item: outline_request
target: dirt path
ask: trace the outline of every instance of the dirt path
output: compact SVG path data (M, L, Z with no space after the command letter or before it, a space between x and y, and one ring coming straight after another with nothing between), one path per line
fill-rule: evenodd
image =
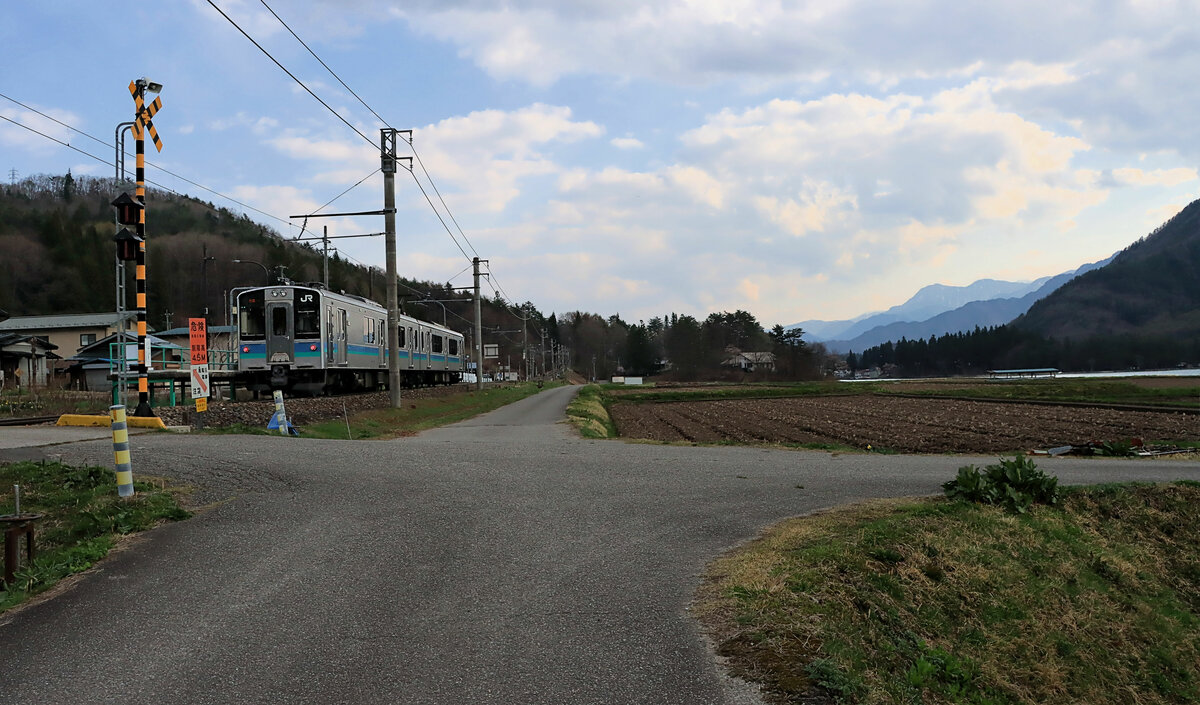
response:
M629 404L615 403L610 411L622 437L670 441L718 442L723 440L775 443L835 443L859 447L871 446L906 452L931 453L995 453L1135 438L1149 440L1200 440L1200 416L1188 414L953 400L861 396Z

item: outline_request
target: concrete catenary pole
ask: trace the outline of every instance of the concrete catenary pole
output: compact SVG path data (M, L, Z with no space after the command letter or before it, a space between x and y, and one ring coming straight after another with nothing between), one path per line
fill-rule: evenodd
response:
M476 362L477 366L476 373L476 390L482 390L483 363L482 348L482 332L480 286L480 264L482 260L477 257L473 257L474 287L475 336Z
M384 203L388 347L388 376L391 408L401 408L401 394L399 352L399 331L397 253L395 223L395 174L397 166L396 143L398 130L393 128L381 128L381 167L384 177Z

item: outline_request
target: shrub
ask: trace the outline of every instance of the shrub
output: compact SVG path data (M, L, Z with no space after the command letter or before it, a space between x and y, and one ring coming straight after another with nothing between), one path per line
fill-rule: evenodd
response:
M1057 478L1043 473L1028 457L1016 456L1012 460L1000 458L999 463L990 465L981 470L973 465L964 466L959 469L957 477L943 484L943 490L948 498L986 504L999 505L1011 513L1024 513L1035 503L1057 505L1060 498Z

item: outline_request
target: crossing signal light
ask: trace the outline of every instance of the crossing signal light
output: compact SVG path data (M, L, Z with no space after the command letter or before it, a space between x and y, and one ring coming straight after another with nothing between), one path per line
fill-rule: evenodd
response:
M119 224L136 226L140 221L140 214L144 207L141 203L132 198L127 193L123 193L111 204L117 209L117 220Z

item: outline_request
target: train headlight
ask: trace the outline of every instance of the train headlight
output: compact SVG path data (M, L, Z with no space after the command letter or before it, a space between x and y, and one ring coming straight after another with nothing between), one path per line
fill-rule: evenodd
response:
M250 350L248 346L243 346L242 349L242 353L249 353Z
M316 344L310 344L310 351L317 351L318 348Z

